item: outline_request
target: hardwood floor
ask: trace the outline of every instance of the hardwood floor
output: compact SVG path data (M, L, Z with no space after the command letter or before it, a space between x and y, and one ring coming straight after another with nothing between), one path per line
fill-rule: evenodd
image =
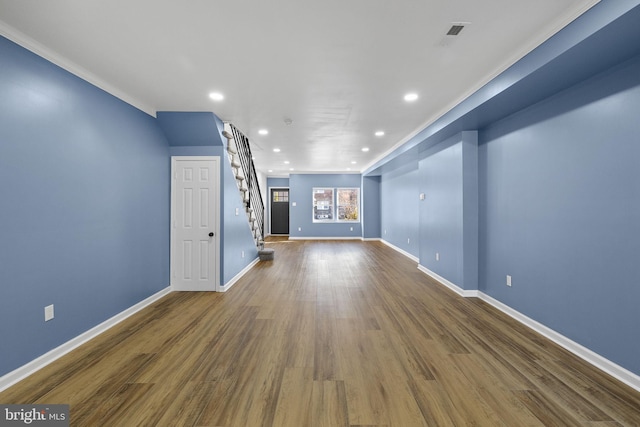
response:
M275 261L260 262L227 293L173 293L4 392L0 393L1 403L68 403L73 426L328 426L621 426L640 426L640 394L589 365L478 299L463 299L421 273L410 260L378 242L298 241L281 240L267 245L275 249Z

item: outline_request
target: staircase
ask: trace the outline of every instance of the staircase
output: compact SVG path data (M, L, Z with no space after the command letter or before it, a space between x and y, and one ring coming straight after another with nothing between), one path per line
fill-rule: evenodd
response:
M264 246L264 219L265 215L264 204L259 187L259 183L253 161L248 138L231 123L225 123L223 134L228 141L227 150L230 163L234 173L237 185L242 197L249 224L256 246L261 250Z

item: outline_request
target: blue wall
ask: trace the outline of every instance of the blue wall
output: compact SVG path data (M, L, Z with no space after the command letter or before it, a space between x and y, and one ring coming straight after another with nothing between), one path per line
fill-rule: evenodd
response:
M169 149L166 139L153 118L5 39L0 37L0 198L2 202L0 216L0 375L7 373L71 339L169 285ZM44 323L44 306L55 304L55 319Z
M484 292L634 372L640 374L640 342L637 338L640 321L640 271L638 264L640 249L640 120L640 56L628 62L489 127L481 133L480 164L480 287ZM513 276L513 287L505 287L506 274Z
M420 192L425 194L425 200L420 201L420 264L439 275L459 286L463 286L463 218L462 145L456 137L455 144L443 143L444 148L419 162L419 172ZM436 261L436 253L440 255Z
M420 227L419 257L421 265L465 290L477 290L478 242L478 187L477 132L463 132L422 153L419 163L419 192L425 194L425 199L420 202L419 229Z
M311 238L315 237L326 238L334 237L339 238L362 238L361 222L337 223L314 223L312 218L313 204L313 187L338 188L342 187L361 188L361 176L356 174L291 174L289 179L290 197L290 238ZM301 231L297 231L300 226ZM296 206L291 205L295 202Z
M381 176L380 200L381 208L381 238L417 258L419 254L419 184L418 163L417 159L409 162L405 165Z
M362 181L362 206L363 238L368 239L381 239L381 180L380 176L363 176Z
M199 146L203 147L210 146L224 146L223 140L227 140L221 134L218 127L219 119L211 112L169 112L163 111L156 114L158 124L169 141L170 146L183 146L188 147Z
M282 178L270 177L268 178L267 179L267 187L270 188L272 187L287 188L289 187L289 178Z

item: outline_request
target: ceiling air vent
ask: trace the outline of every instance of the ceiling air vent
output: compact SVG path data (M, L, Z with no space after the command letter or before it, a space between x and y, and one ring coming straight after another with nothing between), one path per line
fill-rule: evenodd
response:
M461 32L464 27L464 25L457 25L455 24L451 26L446 35L451 36L456 36Z

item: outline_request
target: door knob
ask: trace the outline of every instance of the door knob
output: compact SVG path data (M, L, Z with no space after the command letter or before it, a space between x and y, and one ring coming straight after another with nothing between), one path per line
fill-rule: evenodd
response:
M213 237L214 235L213 231L212 233L211 231L208 235L210 236L208 237Z

